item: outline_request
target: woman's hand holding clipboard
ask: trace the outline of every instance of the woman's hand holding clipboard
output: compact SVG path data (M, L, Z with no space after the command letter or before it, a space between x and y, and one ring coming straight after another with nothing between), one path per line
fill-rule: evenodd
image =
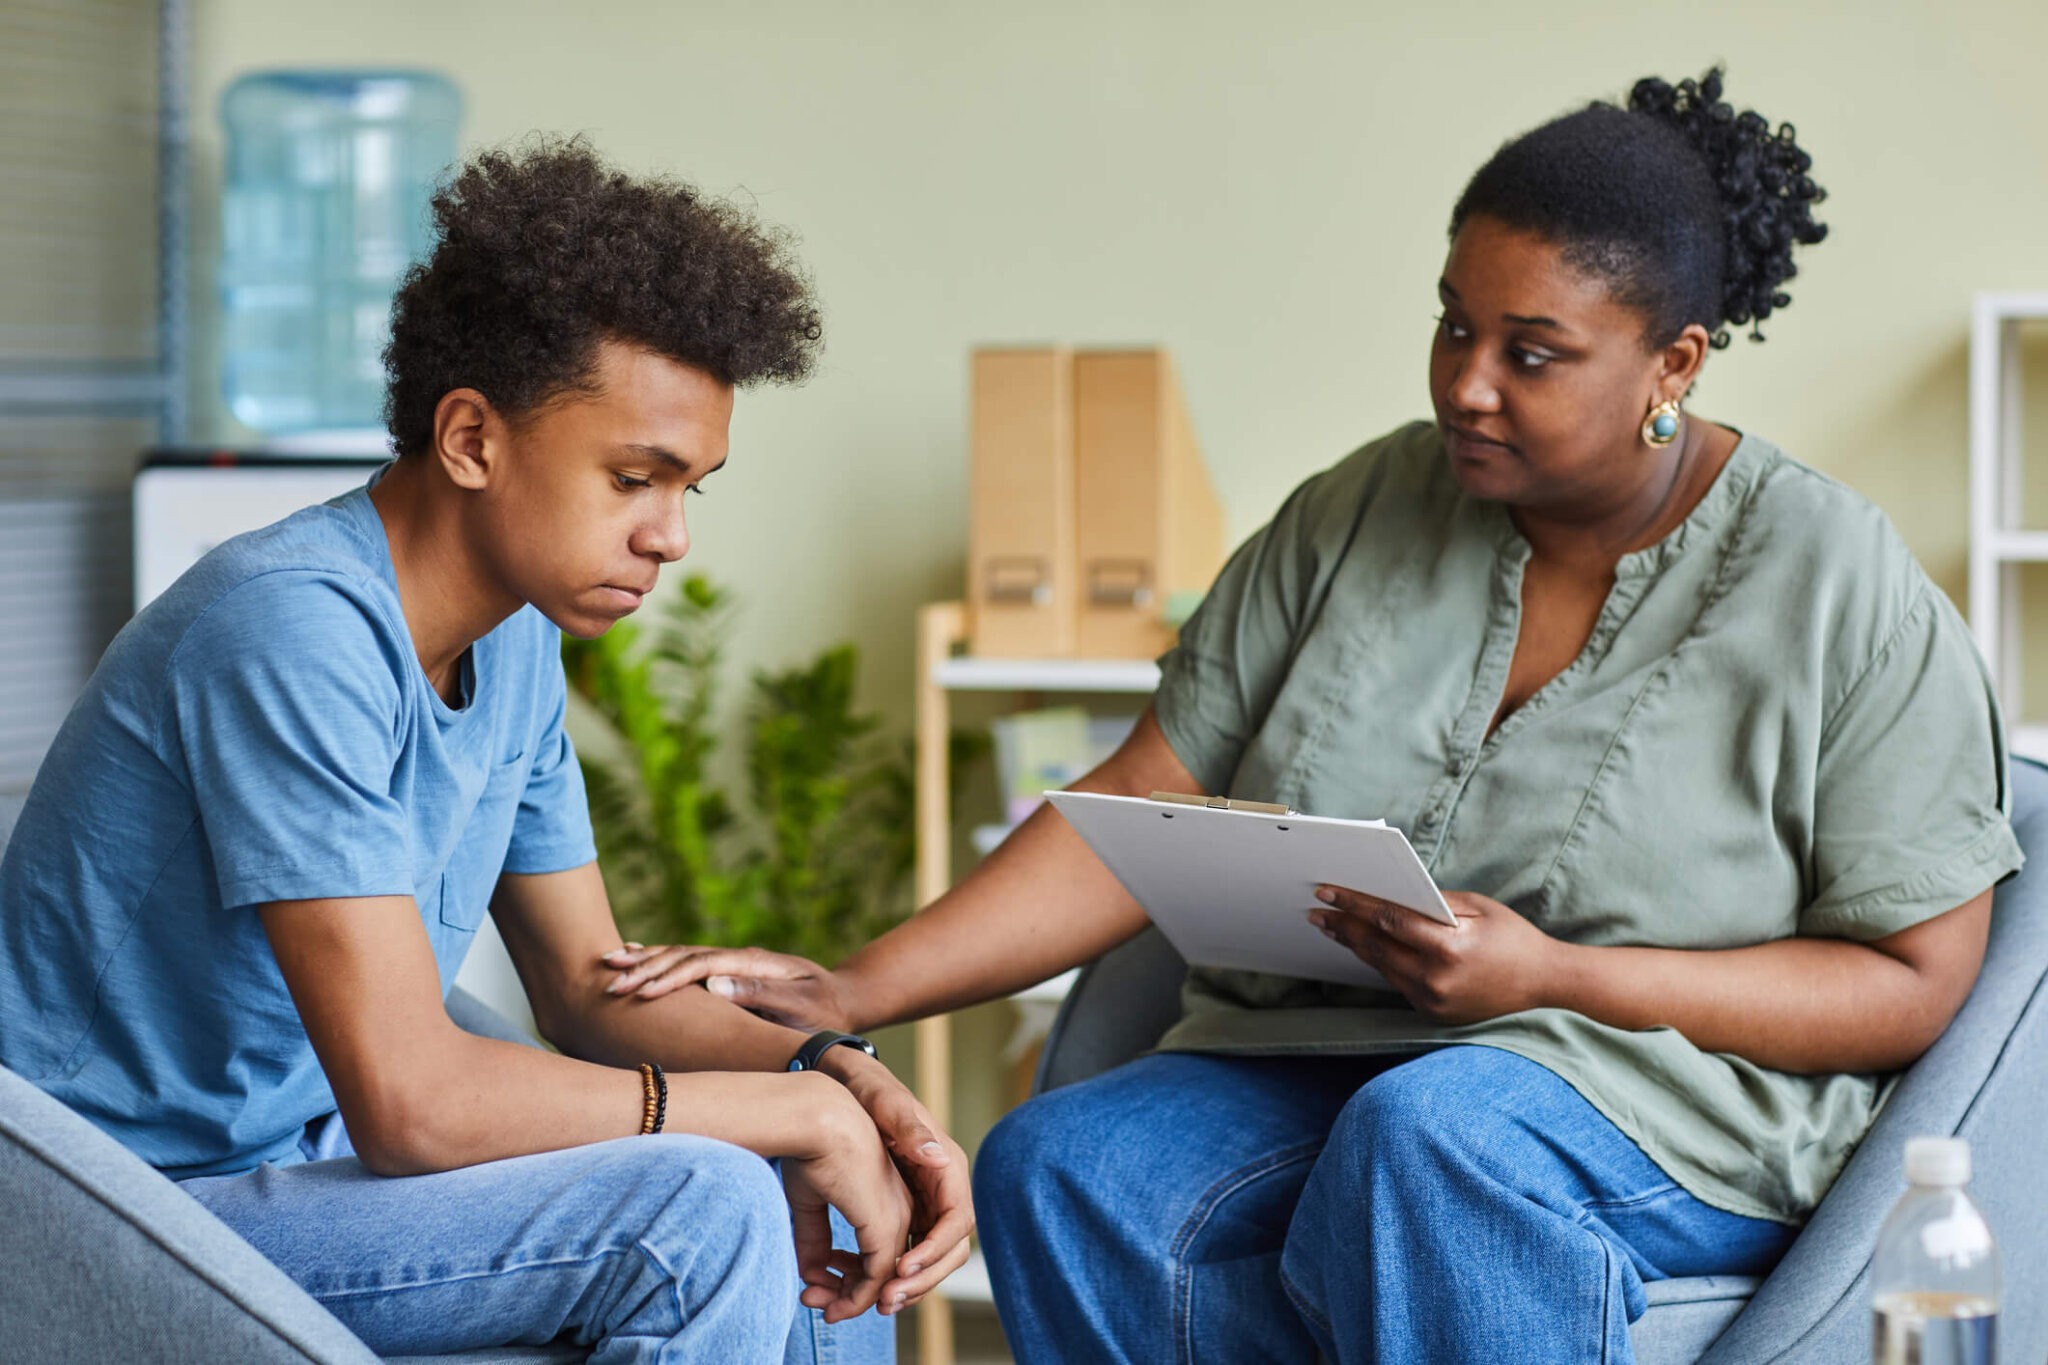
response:
M1508 906L1474 892L1441 892L1401 831L1383 823L1304 816L1279 805L1164 792L1148 798L1051 791L1046 795L1190 963L1396 990L1422 1013L1446 1023L1468 1022L1539 1006L1542 984L1553 977L1558 944Z
M1323 885L1360 891L1455 930L1456 917L1401 831L1381 822L1298 815L1278 806L1163 793L1151 798L1053 791L1046 796L1191 964L1263 972L1387 989L1387 979L1308 920Z

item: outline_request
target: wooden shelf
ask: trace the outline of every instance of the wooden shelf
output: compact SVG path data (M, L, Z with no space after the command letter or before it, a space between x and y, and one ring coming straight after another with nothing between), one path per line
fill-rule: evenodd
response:
M1989 534L1987 548L1990 558L2001 563L2028 562L2048 562L2048 531L2002 531Z
M983 658L958 654L967 637L965 606L952 602L926 605L918 614L916 757L916 904L927 906L951 886L952 812L950 808L948 762L952 696L956 692L1048 693L1149 695L1157 689L1161 676L1155 663L1143 659ZM921 1302L915 1314L920 1356L929 1365L950 1365L954 1358L952 1302L991 1303L987 1272L978 1252L967 1265ZM952 1032L948 1016L936 1016L916 1023L916 1090L940 1126L951 1129ZM1065 998L1079 972L1071 971L1011 996L1021 1009L1041 1011Z
M939 688L954 690L1149 694L1157 689L1161 676L1157 665L1148 660L1026 659L993 659L965 656L951 656L940 659L933 669L932 680Z

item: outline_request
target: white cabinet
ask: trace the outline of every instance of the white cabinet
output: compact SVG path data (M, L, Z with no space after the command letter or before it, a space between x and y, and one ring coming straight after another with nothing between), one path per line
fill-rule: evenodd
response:
M195 451L157 454L138 472L133 485L134 537L134 604L138 612L210 550L226 539L265 526L362 485L388 457L284 458Z

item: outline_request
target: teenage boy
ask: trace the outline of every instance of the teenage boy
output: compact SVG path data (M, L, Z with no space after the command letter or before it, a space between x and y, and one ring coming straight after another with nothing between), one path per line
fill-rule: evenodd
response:
M698 990L647 1003L605 993L619 939L599 876L578 765L566 734L558 630L594 637L634 610L687 545L683 503L724 462L735 387L806 376L820 336L814 297L781 236L678 183L620 175L577 140L478 156L434 200L438 245L406 278L394 306L387 413L398 458L367 486L214 550L128 626L111 646L50 750L0 866L0 1060L95 1122L218 1214L380 1353L417 1353L573 1336L605 1361L803 1359L816 1347L887 1357L892 1314L964 1261L971 1222L965 1156L857 1038L795 1034ZM487 909L501 932L553 1053L469 1034L452 1023L442 1001ZM834 1250L827 1206L844 1214L858 1249Z

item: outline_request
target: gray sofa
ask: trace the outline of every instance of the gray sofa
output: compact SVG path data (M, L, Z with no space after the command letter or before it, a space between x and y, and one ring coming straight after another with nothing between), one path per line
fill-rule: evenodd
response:
M2005 1280L2000 1327L2000 1358L2030 1364L2048 1359L2048 767L2013 760L2013 823L2030 864L1998 890L1986 964L1968 1002L1942 1038L1904 1077L1850 1163L1780 1265L1764 1280L1727 1277L1668 1280L1647 1286L1650 1309L1631 1329L1640 1365L1745 1365L1771 1360L1816 1365L1862 1365L1870 1359L1868 1266L1882 1220L1903 1189L1902 1154L1906 1138L1918 1135L1962 1135L1974 1148L1973 1195L1985 1209L2001 1246ZM1185 964L1156 931L1149 931L1086 968L1059 1012L1041 1055L1035 1088L1045 1090L1086 1078L1142 1053L1176 1017Z

